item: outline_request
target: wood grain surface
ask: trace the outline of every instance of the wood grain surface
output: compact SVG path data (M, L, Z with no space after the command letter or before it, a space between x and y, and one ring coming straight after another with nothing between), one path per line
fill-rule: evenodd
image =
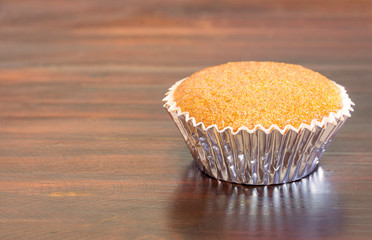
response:
M0 0L0 239L346 239L372 239L372 106L372 1L363 0L301 1L292 0L274 1L219 1L205 0L183 1L120 1L78 0L74 1ZM356 106L351 118L322 157L318 170L308 178L295 183L268 187L251 187L229 184L210 179L195 169L191 155L176 128L162 106L161 100L164 94L173 83L204 67L239 60L269 60L300 64L320 72L346 87Z

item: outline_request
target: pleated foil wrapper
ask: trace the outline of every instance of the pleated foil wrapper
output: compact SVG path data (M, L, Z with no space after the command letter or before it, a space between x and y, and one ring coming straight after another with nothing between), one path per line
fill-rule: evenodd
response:
M313 120L310 125L302 124L297 129L289 125L282 129L275 125L267 129L257 124L253 130L243 126L236 131L229 127L219 130L216 125L205 127L202 122L197 123L194 118L189 116L189 112L182 112L174 100L173 94L177 87L184 79L172 85L163 101L165 108L180 131L199 169L209 176L223 181L251 185L265 185L280 184L298 180L310 174L316 167L323 153L336 134L351 115L353 103L343 87L337 84L340 90L343 103L343 108L336 113L331 113L321 121Z

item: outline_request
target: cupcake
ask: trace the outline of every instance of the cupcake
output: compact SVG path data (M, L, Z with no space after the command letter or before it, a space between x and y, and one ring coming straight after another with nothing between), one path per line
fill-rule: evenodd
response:
M319 73L298 65L270 62L252 62L233 62L204 69L176 83L171 87L163 100L164 106L179 129L198 167L206 174L217 179L230 182L253 185L265 185L286 183L300 179L311 173L316 167L322 154L335 135L349 117L353 105L344 88Z

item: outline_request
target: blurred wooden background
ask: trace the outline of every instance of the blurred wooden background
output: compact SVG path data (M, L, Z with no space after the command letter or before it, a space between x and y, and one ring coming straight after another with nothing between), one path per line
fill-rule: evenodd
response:
M371 108L372 96L372 1L363 0L303 1L290 0L276 1L211 0L187 1L118 1L78 0L74 1L0 0L0 239L245 239L249 238L270 239L274 238L293 239L370 239L372 235L372 151ZM224 183L209 179L194 168L191 157L176 128L162 107L161 98L174 82L208 66L239 60L269 60L300 64L320 72L347 88L352 99L356 104L355 113L336 138L321 160L319 170L304 181L273 187L248 187Z

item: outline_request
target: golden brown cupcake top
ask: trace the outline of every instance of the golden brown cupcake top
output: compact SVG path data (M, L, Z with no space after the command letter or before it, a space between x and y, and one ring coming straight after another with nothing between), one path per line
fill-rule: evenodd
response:
M204 69L193 74L178 86L174 94L174 100L183 112L189 112L190 117L194 117L197 123L202 122L207 126L214 124L220 129L231 127L235 130L244 125L252 130L256 124L260 124L267 129L274 124L283 129L287 124L297 128L303 123L310 124L313 119L320 121L332 112L336 112L342 108L342 101L339 88L331 81L321 74L298 65L272 62L251 62L233 62Z

